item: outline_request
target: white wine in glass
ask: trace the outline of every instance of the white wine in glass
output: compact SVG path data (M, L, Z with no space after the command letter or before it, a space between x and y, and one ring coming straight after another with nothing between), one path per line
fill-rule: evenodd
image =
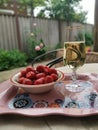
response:
M65 53L64 57L67 57L63 59L65 60L65 64L67 64L71 67L70 68L74 69L72 68L78 68L78 67L83 65L84 64L86 55L85 50L85 42L83 41L79 41L75 42L65 42L64 45L64 49Z
M78 77L76 73L77 68L81 66L85 63L86 54L85 49L85 41L78 41L72 42L74 41L68 41L70 42L65 42L64 45L64 55L63 60L64 58L64 64L69 66L73 71L71 78L71 80L67 85L66 83L66 87L65 85L66 89L72 92L79 92L83 90L84 88L85 81L79 80L78 81Z

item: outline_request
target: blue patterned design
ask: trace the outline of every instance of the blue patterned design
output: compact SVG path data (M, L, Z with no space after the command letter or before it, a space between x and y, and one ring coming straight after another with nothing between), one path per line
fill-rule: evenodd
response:
M62 99L55 99L55 101L54 102L58 104L62 107L64 102Z
M32 99L28 96L30 95L25 93L23 94L18 94L14 97L16 98L14 98L10 101L8 105L9 105L10 108L28 108L32 107L33 101L32 103Z
M69 97L65 97L65 100L63 106L65 108L79 108L79 106L76 100L73 100Z
M93 92L89 95L89 99L91 107L94 107L94 103L97 96L98 95L94 92Z

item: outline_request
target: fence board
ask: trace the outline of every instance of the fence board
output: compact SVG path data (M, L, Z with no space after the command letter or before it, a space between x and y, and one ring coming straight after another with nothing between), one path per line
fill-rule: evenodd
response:
M11 28L11 23L10 16L7 16L5 20L6 20L6 34L7 36L8 33L7 40L7 46L10 51L11 49L11 44L12 38L11 33L12 35L11 30L12 26ZM5 39L6 37L5 35Z
M27 40L26 40L29 32L30 35L30 19L29 18L21 17L20 16L19 21L20 32L21 40L21 44L22 50L26 51L26 45L27 43L26 44Z
M6 29L6 21L4 16L2 14L2 19L1 20L2 24L2 28L3 36L2 34L4 47L6 49L8 49L7 38L8 36L6 32L7 32ZM6 35L6 39L5 37ZM6 43L6 44L5 45L5 43Z
M18 48L17 44L15 44L16 42L15 37L17 37L17 35L15 36L14 30L15 26L14 28L15 25L14 22L15 24L14 19L13 17L10 17L10 29L11 27L10 32L10 49L14 48Z
M2 22L2 15L0 18L0 48L3 49L4 48L3 39L3 33L2 29L3 31Z
M55 48L56 44L58 44L59 40L59 34L58 25L58 21L56 21L50 20L49 22L48 20L48 25L49 33L48 31L49 35L49 39L50 49Z

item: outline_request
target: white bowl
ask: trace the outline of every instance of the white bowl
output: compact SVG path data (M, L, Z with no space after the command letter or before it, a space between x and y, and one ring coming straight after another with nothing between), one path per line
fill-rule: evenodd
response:
M10 78L11 84L14 86L16 86L20 88L24 89L24 91L31 93L37 93L35 94L40 93L42 93L47 92L53 88L55 84L56 83L64 79L64 75L63 72L62 72L58 70L57 69L58 76L58 80L54 82L44 84L36 85L27 85L21 84L17 82L20 75L20 72L16 74Z

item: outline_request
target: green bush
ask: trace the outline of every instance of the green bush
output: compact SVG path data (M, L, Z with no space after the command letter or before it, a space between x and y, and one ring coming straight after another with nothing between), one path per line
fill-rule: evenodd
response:
M92 46L94 42L93 35L91 33L87 32L85 32L85 45L88 46ZM76 40L81 40L82 38L82 33L80 31L76 37L75 36Z
M94 39L92 34L87 32L86 34L85 32L85 42L86 46L92 46L94 42Z
M55 47L55 49L58 49L63 48L63 44L61 43L57 43Z
M40 34L41 32L42 31L37 28L36 28L35 24L34 27L31 33L29 32L27 31L29 30L26 30L27 38L26 44L27 42L26 46L27 44L27 49L28 61L30 61L34 59L36 57L40 55L45 53L47 50L45 46L44 42L42 38L38 39L39 32ZM40 49L35 49L38 48Z
M28 38L27 44L27 48L28 52L27 51L28 56L28 60L31 60L40 55L45 53L46 52L46 48L44 43L42 39L41 38L38 42L33 35L33 37L32 38L32 36ZM40 44L44 44L43 45L42 49L41 47L40 50L37 51L35 48L38 47L40 47Z
M21 52L18 50L13 50L9 51L5 50L0 50L0 71L6 70L18 67L21 67L27 65L26 61L27 59L27 58L26 54Z

